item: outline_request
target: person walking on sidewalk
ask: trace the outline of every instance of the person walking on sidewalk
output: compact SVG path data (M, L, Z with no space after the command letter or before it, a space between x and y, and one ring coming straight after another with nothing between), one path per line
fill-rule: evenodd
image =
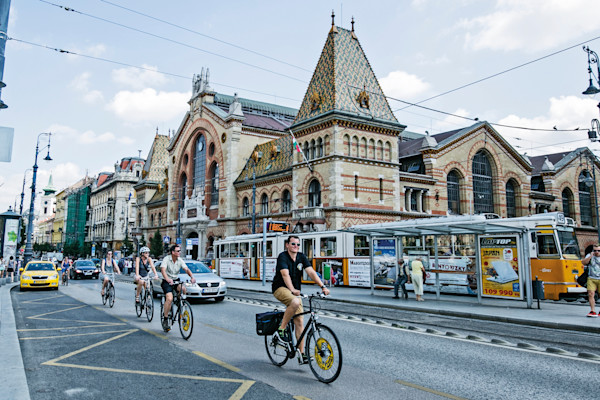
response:
M408 272L408 267L405 263L402 257L398 261L398 275L394 284L394 294L393 298L398 299L399 289L401 287L405 299L408 299L408 292L405 286L408 280L409 270Z
M414 290L416 297L416 301L425 301L422 297L423 293L423 277L425 273L424 267L422 263L422 257L417 257L411 261L410 265L411 269L411 278L413 285Z
M588 267L588 273L587 288L588 298L591 310L587 315L587 317L597 317L598 315L595 310L595 293L600 287L600 244L593 245L593 251L582 260L583 265Z
M14 282L15 274L16 262L13 256L10 256L10 258L7 264L7 279L10 273L11 283ZM18 277L18 270L17 272L17 279Z
M0 279L4 278L5 271L6 265L5 267L5 262L3 257L0 257Z

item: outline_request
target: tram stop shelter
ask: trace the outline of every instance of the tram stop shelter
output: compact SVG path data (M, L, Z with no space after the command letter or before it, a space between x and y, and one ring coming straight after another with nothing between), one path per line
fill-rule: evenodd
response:
M407 220L395 222L351 226L347 231L368 237L370 252L370 283L372 296L376 287L387 286L376 283L376 265L380 265L377 257L404 257L402 237L418 237L433 236L433 257L428 260L430 264L429 273L435 273L435 285L436 299L440 300L440 273L446 272L440 264L438 248L439 237L443 235L474 235L475 252L474 257L477 286L477 299L480 304L483 297L509 298L527 301L527 308L532 308L533 296L530 253L528 243L528 230L525 226L503 225L502 220L495 215L470 215L468 216L454 216Z

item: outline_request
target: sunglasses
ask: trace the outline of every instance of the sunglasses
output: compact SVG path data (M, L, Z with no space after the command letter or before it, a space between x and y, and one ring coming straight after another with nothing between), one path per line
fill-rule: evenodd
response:
M299 247L300 245L300 243L289 243L290 247L291 246Z
M594 252L600 252L600 249L596 250L595 248L593 251Z

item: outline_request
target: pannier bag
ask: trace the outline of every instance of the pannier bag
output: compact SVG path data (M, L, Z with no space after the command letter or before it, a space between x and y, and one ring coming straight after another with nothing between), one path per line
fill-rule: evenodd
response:
M268 312L256 314L256 331L257 335L265 336L274 334L279 327L283 318L284 312L280 311L270 311Z

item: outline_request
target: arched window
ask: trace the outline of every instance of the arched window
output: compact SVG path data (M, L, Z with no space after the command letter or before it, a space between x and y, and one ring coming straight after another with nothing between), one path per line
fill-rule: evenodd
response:
M473 171L473 196L474 210L475 214L484 213L494 213L493 182L492 169L488 157L484 151L480 151L475 154L472 167Z
M269 210L269 200L267 194L263 194L261 197L261 213L264 214L268 214Z
M349 157L351 154L351 143L349 135L345 135L344 138L344 143L346 144L347 154Z
M447 178L448 205L448 210L450 214L460 214L460 176L456 170L453 170L448 173Z
M309 185L309 193L308 206L311 207L319 207L321 204L321 188L320 184L318 180L314 179Z
M179 209L183 208L184 206L184 200L187 195L187 176L184 172L181 176L180 181L179 194L178 192L179 203L178 205Z
M367 143L366 138L362 137L360 141L360 157L366 157L367 155Z
M573 194L569 188L565 188L562 192L562 205L563 213L566 217L570 217L572 218L574 214L572 211L573 199Z
M359 141L357 136L353 136L352 139L351 155L354 156L358 156L359 154L358 149L359 145Z
M248 197L244 197L243 202L243 208L242 212L243 216L248 216L250 212L249 211L249 201Z
M194 189L199 190L203 193L205 189L206 165L206 146L205 139L204 135L199 135L197 139L195 144L194 163Z
M153 227L154 227L154 215L151 215L150 218L150 226Z
M323 140L322 138L318 138L317 143L317 157L323 157L324 153L323 152Z
M305 159L310 159L309 146L308 140L307 142L304 142L303 148L304 156L307 158Z
M591 193L590 188L593 183L593 179L589 176L589 172L584 171L579 174L579 197L581 221L582 225L592 226L593 224L592 218L591 197Z
M162 215L160 212L158 215L158 226L161 226L162 224Z
M392 152L391 143L386 141L385 146L385 160L390 161L391 161L392 156Z
M370 139L369 141L368 150L368 156L366 157L373 159L375 158L375 143L374 139Z
M383 160L383 143L380 139L377 143L377 157L375 157L379 160Z
M213 163L211 167L210 175L211 181L211 206L215 206L218 205L219 199L219 168L217 163Z
M531 178L531 189L532 191L545 192L545 186L542 177L538 176Z
M316 144L314 139L312 139L310 145L310 151L311 155L310 159L315 159L316 157Z
M289 212L291 209L291 198L290 191L286 189L287 190L284 190L282 197L282 212Z
M140 213L138 213L137 224L138 227L141 227L142 225L142 214Z
M506 197L507 217L511 218L517 216L516 211L516 190L515 181L511 178L506 184Z

